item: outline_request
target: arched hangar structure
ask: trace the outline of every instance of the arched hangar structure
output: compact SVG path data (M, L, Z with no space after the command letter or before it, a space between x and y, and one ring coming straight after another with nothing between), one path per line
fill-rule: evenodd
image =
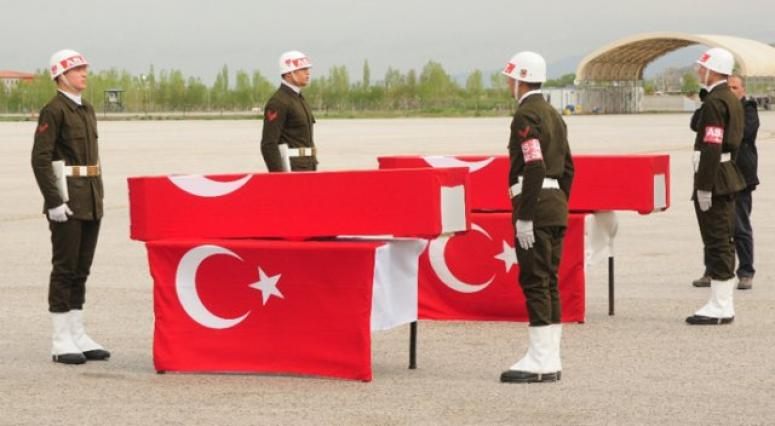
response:
M588 111L593 109L604 113L624 113L640 111L643 94L643 72L647 65L667 53L695 44L726 48L734 55L736 63L736 72L744 77L749 88L753 84L775 87L775 47L754 40L722 35L697 35L673 32L639 34L615 41L587 55L577 67L576 78L580 98L579 102Z

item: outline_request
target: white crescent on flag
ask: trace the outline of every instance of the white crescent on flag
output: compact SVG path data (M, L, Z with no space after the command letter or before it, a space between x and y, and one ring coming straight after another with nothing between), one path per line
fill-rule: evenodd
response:
M246 184L253 175L246 175L238 180L223 182L213 180L201 175L180 175L178 176L168 176L169 180L176 186L182 190L193 195L204 197L217 197L229 194L239 189Z
M452 167L467 167L471 173L475 172L485 167L494 161L495 157L491 157L480 161L472 162L464 161L451 156L422 156L423 160L431 166L435 168Z
M445 258L445 248L451 237L447 236L442 236L430 242L428 249L429 251L429 258L431 267L439 279L447 286L453 290L463 293L475 293L483 290L494 281L495 274L485 282L480 284L473 284L464 282L458 278L450 271ZM472 223L472 230L476 231L481 233L491 240L493 239L485 230L478 225Z
M201 263L212 255L227 255L243 261L240 257L231 251L222 247L211 245L202 245L190 249L181 259L178 265L175 282L178 299L186 313L195 321L205 327L216 329L224 329L236 326L249 315L250 311L236 318L223 318L214 314L205 307L200 298L196 289L196 274Z

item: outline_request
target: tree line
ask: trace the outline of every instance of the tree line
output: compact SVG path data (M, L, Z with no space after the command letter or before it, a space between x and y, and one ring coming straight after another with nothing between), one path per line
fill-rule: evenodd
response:
M461 111L488 114L510 111L513 105L504 76L497 72L486 74L479 70L469 73L464 84L458 83L439 63L430 61L418 72L413 69L403 72L390 66L381 80L373 81L369 64L365 60L360 80L353 80L345 66L335 66L329 69L327 75L313 76L311 83L304 91L304 96L315 110L324 113L340 113L370 111L397 111L448 112ZM88 88L83 95L98 111L109 110L116 105L106 101L105 90L120 90L123 111L136 113L178 111L204 112L209 111L259 111L277 88L280 79L273 76L270 80L258 71L248 72L241 69L231 74L227 66L223 66L210 86L199 78L185 75L181 70L155 70L152 65L147 72L136 75L124 70L113 69L90 73ZM0 84L0 113L35 113L52 97L55 87L45 70L36 72L33 81L21 83L9 89ZM548 81L546 86L562 87L573 84L575 75L569 74L555 80Z

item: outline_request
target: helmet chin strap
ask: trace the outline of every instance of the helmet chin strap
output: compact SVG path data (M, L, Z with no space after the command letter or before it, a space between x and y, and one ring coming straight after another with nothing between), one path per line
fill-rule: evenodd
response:
M709 72L711 71L707 68L705 68L705 73L703 81L703 89L704 87L707 91L708 86Z
M520 81L515 79L515 82L513 92L514 99L518 101L519 99L519 87Z

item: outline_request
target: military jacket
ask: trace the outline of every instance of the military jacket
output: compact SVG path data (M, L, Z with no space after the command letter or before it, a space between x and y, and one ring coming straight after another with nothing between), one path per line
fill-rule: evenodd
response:
M264 109L263 130L261 144L261 151L269 172L282 171L282 162L278 145L285 143L290 148L313 147L313 126L315 120L310 108L302 95L296 93L289 87L282 84L269 100ZM306 157L291 157L291 170L314 170L318 160L313 156Z
M44 198L44 206L43 211L60 206L64 202L57 190L52 161L63 160L67 166L77 165L81 166L100 165L96 114L92 106L84 101L83 105L79 105L60 92L40 111L38 123L35 133L31 159L33 171L39 188ZM101 175L85 177L67 177L68 194L69 198L68 205L73 212L73 218L83 220L99 220L103 214L103 184Z
M539 92L525 97L517 110L512 121L509 145L510 166L509 179L509 188L521 181L521 194L511 199L514 219L533 221L534 226L567 226L568 206L567 202L570 195L574 169L567 137L567 128L560 114L546 101ZM560 189L542 188L544 178L553 178L559 182Z
M737 153L743 138L744 120L744 114L742 104L731 91L725 82L712 89L703 102L697 121L694 148L699 154L699 161L696 166L694 177L694 188L696 197L696 190L711 191L715 195L728 195L742 190L747 185L736 163ZM722 153L729 153L731 161L721 161Z

